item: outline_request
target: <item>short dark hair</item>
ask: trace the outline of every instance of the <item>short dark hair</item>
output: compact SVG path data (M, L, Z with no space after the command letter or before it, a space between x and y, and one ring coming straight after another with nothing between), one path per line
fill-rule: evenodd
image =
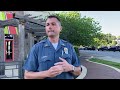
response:
M58 16L54 15L49 15L51 16L48 16L46 20L49 18L55 18L60 22L61 22Z

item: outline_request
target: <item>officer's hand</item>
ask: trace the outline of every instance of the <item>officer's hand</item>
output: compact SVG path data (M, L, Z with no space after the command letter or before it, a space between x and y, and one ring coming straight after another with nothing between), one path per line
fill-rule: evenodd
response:
M67 72L72 70L72 65L70 64L64 59L60 57L59 58L61 61L62 59L62 62L58 62L54 64L57 65L62 65L62 66L64 70L64 72Z
M56 65L58 66L54 66L49 69L48 72L49 76L48 74L49 77L54 77L60 74L64 71L62 66L60 65Z

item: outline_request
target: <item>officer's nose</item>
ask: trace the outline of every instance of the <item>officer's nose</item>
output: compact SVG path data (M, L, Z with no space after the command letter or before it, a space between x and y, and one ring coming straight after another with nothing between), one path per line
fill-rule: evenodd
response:
M52 30L52 28L53 27L49 26L49 30Z

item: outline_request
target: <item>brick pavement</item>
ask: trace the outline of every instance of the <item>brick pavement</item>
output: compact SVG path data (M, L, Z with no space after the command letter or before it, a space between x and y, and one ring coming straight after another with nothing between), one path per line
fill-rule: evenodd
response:
M82 55L80 56L81 62L81 64L87 68L87 73L85 77L83 78L86 79L120 79L120 73L113 69L109 67L102 65L90 62L89 62L84 59L87 59L91 56L87 55Z

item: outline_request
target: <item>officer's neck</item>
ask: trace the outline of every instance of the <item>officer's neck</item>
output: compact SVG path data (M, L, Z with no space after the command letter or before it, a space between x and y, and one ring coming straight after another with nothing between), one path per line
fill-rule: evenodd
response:
M48 37L49 41L52 43L58 43L59 39L59 37Z

